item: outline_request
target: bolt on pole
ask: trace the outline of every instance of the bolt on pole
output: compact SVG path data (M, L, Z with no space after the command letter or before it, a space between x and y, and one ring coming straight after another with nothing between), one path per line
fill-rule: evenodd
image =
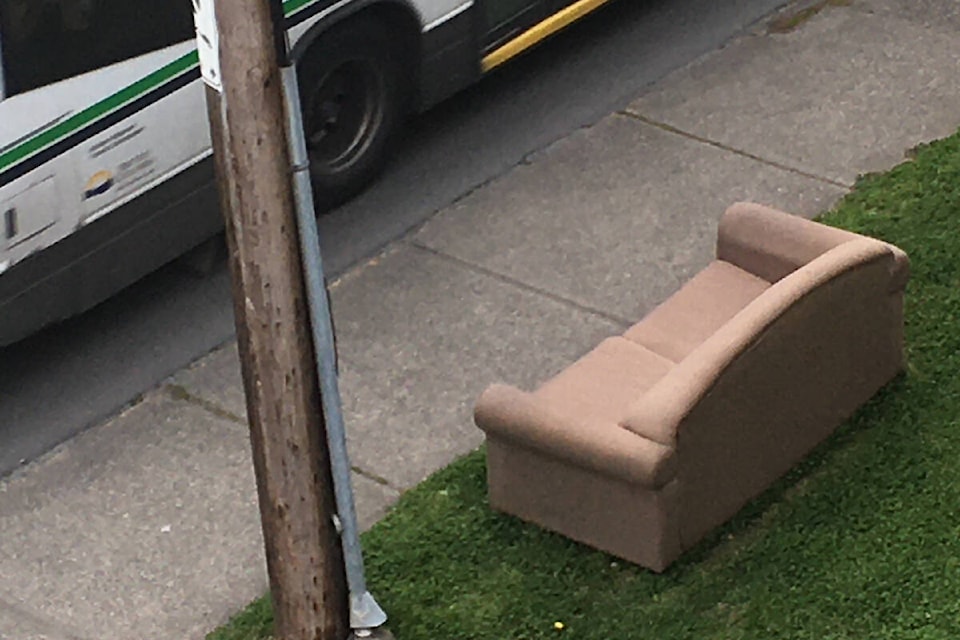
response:
M277 34L271 0L194 0L202 75L207 85L207 103L221 203L225 218L238 340L275 623L275 637L284 640L342 640L350 632L345 568L339 536L334 524L335 500L300 255L278 52Z

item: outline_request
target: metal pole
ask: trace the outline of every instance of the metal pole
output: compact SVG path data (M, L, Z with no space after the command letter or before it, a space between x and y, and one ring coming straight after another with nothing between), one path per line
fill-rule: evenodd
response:
M326 432L338 516L337 523L341 538L350 601L350 625L357 637L369 637L376 631L387 632L382 628L387 620L386 614L367 589L353 494L337 371L336 348L328 292L324 275L309 168L309 158L303 133L303 124L296 70L285 48L281 72L289 152L292 166L294 197L307 297Z

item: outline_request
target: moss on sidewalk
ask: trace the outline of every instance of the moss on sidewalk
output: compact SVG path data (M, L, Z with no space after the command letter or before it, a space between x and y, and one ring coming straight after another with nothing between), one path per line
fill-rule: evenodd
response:
M663 575L658 576L491 511L486 506L483 452L475 452L447 467L404 496L393 512L363 538L373 591L391 616L390 626L400 640L528 640L567 637L580 640L639 639L919 639L960 638L960 256L960 138L959 134L918 149L915 159L881 175L867 177L822 221L896 243L911 255L913 277L907 291L908 372L887 387L798 468ZM209 637L213 640L260 639L270 634L270 604L261 600Z

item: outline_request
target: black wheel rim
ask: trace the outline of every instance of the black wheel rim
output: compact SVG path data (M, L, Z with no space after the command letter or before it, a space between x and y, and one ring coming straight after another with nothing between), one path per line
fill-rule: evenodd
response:
M313 170L326 174L335 174L348 170L364 155L381 124L383 114L384 82L377 67L371 60L362 59L343 62L321 79L309 99L305 129Z

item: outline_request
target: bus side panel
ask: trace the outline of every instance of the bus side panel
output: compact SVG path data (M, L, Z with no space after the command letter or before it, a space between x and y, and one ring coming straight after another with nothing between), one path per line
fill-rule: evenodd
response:
M71 168L63 160L43 166L42 170L37 170L0 187L0 273L4 273L13 265L70 233L76 224L76 207L66 204L60 177L70 173Z
M37 251L43 250L193 163L209 153L209 138L201 83L181 72L165 74L162 70L191 50L191 43L186 43L5 99L0 104L0 146L14 156L0 168L0 224L5 225L0 237L0 267L8 268ZM135 82L152 73L156 80L137 92Z
M18 175L2 171L0 179L0 273L4 272L20 260L68 235L76 227L79 217L77 208L64 189L64 181L73 181L75 174L68 158L60 156L29 171L20 171ZM34 92L0 101L0 150L9 157L24 138L24 132L40 132L69 116L69 108Z
M202 82L194 79L183 87L183 76L171 75L138 98L138 108L127 117L101 130L71 151L78 175L73 194L83 211L82 225L91 222L208 154L210 142ZM192 42L179 45L113 66L90 75L100 91L112 95L151 73L157 72L192 49Z
M222 227L213 172L213 161L208 158L151 189L43 251L31 255L0 277L0 347L16 341L47 325L67 318L88 309L217 233Z
M38 153L28 154L4 168L6 176L24 174L0 186L0 264L6 271L0 279L0 345L7 344L51 322L79 313L166 263L217 232L221 224L209 157L209 135L202 84L188 64L177 63L194 48L190 41L12 97L0 102L0 121L8 125L7 112L32 121L17 123L21 136L13 139L14 128L7 132L7 149L30 149L43 139L45 128L57 132ZM17 218L12 225L6 221L12 208ZM42 112L56 104L56 114Z
M420 76L420 109L426 109L478 80L481 74L480 58L482 22L477 3L470 2L462 6L461 10L454 10L453 14L427 26L423 34L422 58Z

